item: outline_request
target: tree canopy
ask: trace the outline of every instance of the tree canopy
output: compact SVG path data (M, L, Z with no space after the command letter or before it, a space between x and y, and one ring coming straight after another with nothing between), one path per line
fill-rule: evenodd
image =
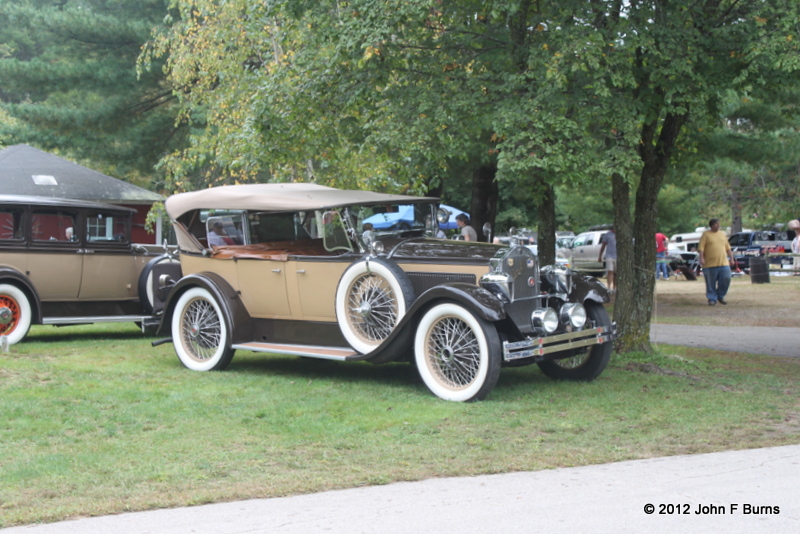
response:
M150 178L154 167L170 148L180 146L183 137L175 125L175 110L168 105L174 101L173 87L167 84L159 65L137 77L136 62L143 44L150 38L153 27L160 24L167 12L167 0L11 0L0 4L0 101L5 112L17 120L0 123L0 138L5 144L26 143L92 163L94 167L116 176Z

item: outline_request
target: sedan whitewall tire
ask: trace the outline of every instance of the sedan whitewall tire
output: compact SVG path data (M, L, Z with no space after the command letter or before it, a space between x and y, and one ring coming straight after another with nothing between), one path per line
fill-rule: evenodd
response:
M30 302L25 293L15 285L7 284L0 284L0 335L5 336L10 346L23 340L27 334L30 328L32 320L32 310Z

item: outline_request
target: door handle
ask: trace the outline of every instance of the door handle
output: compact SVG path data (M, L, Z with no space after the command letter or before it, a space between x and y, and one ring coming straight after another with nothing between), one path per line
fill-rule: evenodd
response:
M273 269L272 272L276 273L280 273L281 271L281 269Z
M298 270L295 272L302 274L303 274L307 271L303 270Z

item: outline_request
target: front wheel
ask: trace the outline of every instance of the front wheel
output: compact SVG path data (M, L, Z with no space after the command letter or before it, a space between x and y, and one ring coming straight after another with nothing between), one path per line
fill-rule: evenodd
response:
M220 305L207 289L195 287L186 291L178 300L172 318L172 332L173 344L177 355L182 364L190 370L200 371L224 370L232 359L235 350L231 348L231 336Z
M594 345L587 349L582 349L567 358L538 362L538 365L544 374L551 378L556 379L580 381L591 381L600 375L609 362L612 350L612 341L608 341L602 344ZM607 327L611 325L611 321L604 307L600 304L588 301L585 305L588 322L592 322L595 327Z
M30 328L32 320L32 310L30 302L25 293L15 285L7 284L0 284L0 336L6 336L9 345L15 344L23 340Z
M465 402L484 399L493 388L498 380L501 364L501 347L500 340L494 325L474 315L462 306L454 303L442 303L433 307L424 314L417 328L414 347L416 364L421 377L426 385L433 394L445 400Z

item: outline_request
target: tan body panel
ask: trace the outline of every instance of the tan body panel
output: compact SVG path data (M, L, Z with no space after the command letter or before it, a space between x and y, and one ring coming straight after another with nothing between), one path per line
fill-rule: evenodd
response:
M337 287L343 273L353 263L347 262L318 262L289 260L288 265L289 274L287 279L290 283L290 295L292 299L292 308L295 313L295 318L312 321L337 322L335 310L335 296Z
M115 255L97 253L83 255L83 273L79 296L79 300L115 300L138 299L138 277L149 259L145 256Z
M252 317L289 319L294 315L290 308L287 287L288 262L282 261L260 260L241 260L236 261L237 267L237 280L241 287L247 289L241 292L242 300ZM229 260L212 260L216 264L225 262L234 263Z
M74 300L78 298L81 284L83 256L75 251L59 253L31 253L28 258L26 274L36 289L42 301Z
M335 307L335 296L339 281L344 272L352 263L348 261L300 261L291 258L287 261L264 259L223 259L185 255L181 259L183 275L212 272L222 277L235 290L241 292L242 301L252 318L283 319L328 322L337 322ZM421 263L401 263L400 267L406 272L461 273L474 275L476 280L489 271L489 265L469 265Z

